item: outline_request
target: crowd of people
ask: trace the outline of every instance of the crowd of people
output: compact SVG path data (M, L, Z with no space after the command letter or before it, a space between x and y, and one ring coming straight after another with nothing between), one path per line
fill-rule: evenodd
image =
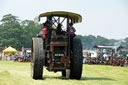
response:
M83 59L83 63L88 64L99 64L106 65L119 66L124 66L128 64L128 55L126 56L121 56L118 54L114 56L105 56L107 57L102 56L94 57L90 57L88 56Z
M26 54L28 55L24 54L21 54L23 53L19 51L16 53L10 52L6 53L0 52L0 58L1 62L3 60L9 61L13 61L26 62L31 62L30 56L32 55L28 54L30 55Z
M10 53L5 54L1 53L0 54L0 60L7 60L8 61L16 59L15 58L14 54Z

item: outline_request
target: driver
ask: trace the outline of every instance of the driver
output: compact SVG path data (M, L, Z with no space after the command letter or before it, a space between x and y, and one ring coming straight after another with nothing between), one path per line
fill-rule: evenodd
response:
M62 30L62 24L60 22L57 27L56 33L57 35L61 35L63 31Z

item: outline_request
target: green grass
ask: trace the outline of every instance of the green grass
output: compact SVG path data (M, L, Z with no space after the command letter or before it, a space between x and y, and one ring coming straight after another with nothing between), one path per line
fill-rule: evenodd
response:
M8 61L0 61L0 85L128 85L128 67L116 67L100 65L83 65L83 70L82 79L80 80L73 80L66 78L62 78L60 72L55 73L51 72L48 72L45 68L44 71L44 80L36 80L32 79L30 75L31 75L30 70L30 63L24 63Z

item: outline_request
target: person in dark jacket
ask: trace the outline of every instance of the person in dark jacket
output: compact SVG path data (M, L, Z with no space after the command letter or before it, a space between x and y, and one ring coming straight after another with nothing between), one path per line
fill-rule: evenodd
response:
M59 23L57 27L56 33L57 35L61 35L62 33L62 24Z

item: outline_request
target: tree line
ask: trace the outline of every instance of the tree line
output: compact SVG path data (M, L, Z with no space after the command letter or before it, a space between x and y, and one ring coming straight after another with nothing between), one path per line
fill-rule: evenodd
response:
M8 15L4 15L0 21L1 21L0 28L0 47L10 46L14 47L18 49L19 48L25 47L26 48L31 48L32 44L32 37L36 36L36 35L41 29L41 24L37 23L33 22L35 21L29 20L20 20L19 17L16 16L11 14L6 14ZM110 39L105 38L101 36L86 35L82 36L83 35L77 35L77 37L78 37L82 40L83 48L84 49L93 49L93 46L96 45L115 45L116 42L120 42L120 40ZM121 42L121 44L126 45L127 45L128 41L128 38L125 38L124 41L126 42Z
M30 48L32 44L31 41L33 36L34 37L41 29L41 25L31 20L23 20L23 21L18 18L18 17L11 14L6 14L8 15L4 15L1 20L0 29L0 47L9 46L11 46L17 48L21 48L23 47Z

